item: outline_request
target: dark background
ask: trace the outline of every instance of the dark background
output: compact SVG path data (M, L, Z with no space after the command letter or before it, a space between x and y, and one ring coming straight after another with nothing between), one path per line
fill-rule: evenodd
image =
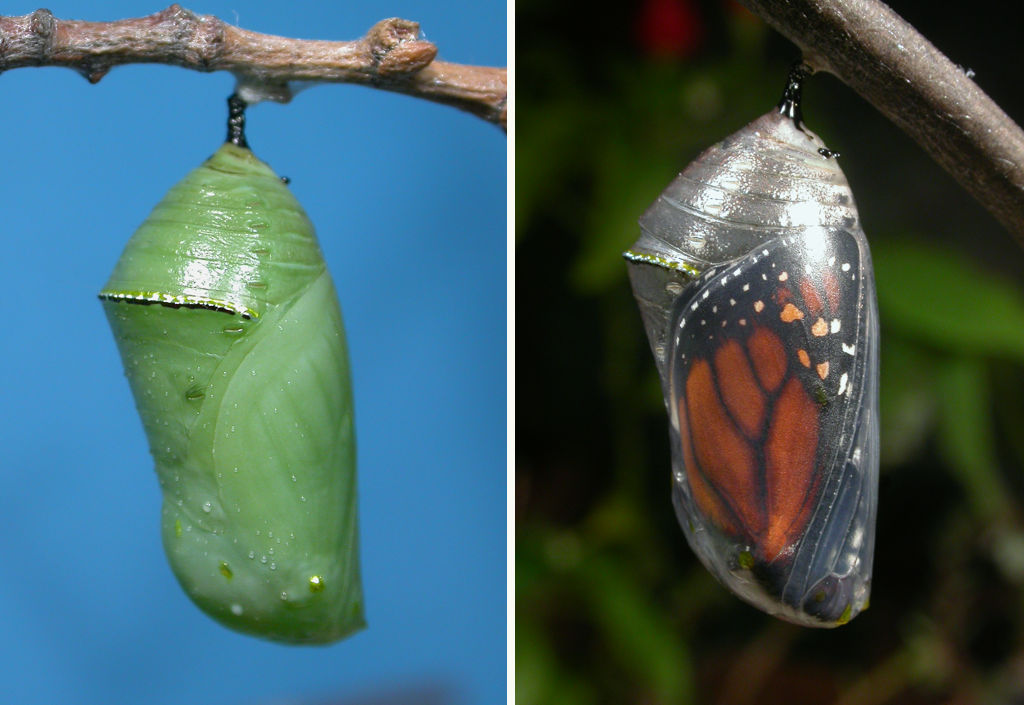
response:
M671 507L667 423L654 365L619 254L637 237L636 217L696 154L774 106L798 49L736 3L717 0L650 0L607 7L523 0L516 4L516 596L516 697L520 705L611 703L838 703L1011 703L1024 701L1024 329L1024 250L913 142L833 76L819 74L805 85L804 121L840 154L873 249L882 325L881 382L882 458L871 608L840 629L815 631L782 623L740 602L712 579L688 548ZM1019 123L1024 117L1020 70L1024 63L1024 12L1005 3L977 2L960 6L898 1L891 5L954 61L975 71L975 81Z

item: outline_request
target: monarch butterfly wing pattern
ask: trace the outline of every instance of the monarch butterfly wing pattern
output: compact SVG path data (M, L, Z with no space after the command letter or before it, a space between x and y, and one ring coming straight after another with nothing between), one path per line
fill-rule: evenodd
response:
M799 120L800 71L792 73L781 105L705 151L674 180L640 218L641 235L624 256L662 384L670 425L676 513L692 547L713 574L743 599L780 618L808 626L835 626L852 618L867 602L873 553L878 453L877 388L877 316L870 256L849 185L830 149Z
M132 237L101 295L148 440L163 493L163 541L172 569L189 597L207 613L234 629L271 639L296 643L324 643L338 639L364 626L358 560L355 497L355 455L351 390L344 330L335 291L308 218L280 179L248 150L228 143L173 188Z
M877 381L876 320L870 259L862 233L811 228L801 236L783 236L730 263L708 269L676 306L668 351L674 464L674 502L688 540L712 573L744 599L786 620L816 626L845 623L862 608L869 590L877 460L877 420L874 414Z

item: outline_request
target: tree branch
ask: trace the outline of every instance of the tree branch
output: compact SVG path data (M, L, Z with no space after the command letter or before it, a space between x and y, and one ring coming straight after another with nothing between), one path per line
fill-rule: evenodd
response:
M1024 133L967 75L899 16L878 0L741 0L744 4L803 50L805 60L816 69L832 72L914 139L1024 245Z
M360 40L336 42L285 38L242 30L212 16L196 14L175 4L150 16L109 22L91 22L57 19L45 8L19 17L0 17L0 71L29 66L61 66L72 68L96 84L113 66L134 63L163 63L205 72L224 70L234 73L239 80L239 93L248 103L266 99L286 103L292 95L288 82L341 82L367 85L457 107L506 129L507 109L506 68L467 66L435 60L437 46L419 38L419 24L396 18L381 20Z

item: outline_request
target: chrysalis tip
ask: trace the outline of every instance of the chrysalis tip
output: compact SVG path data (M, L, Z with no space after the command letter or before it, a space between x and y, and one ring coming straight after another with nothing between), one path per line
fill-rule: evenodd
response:
M801 107L803 82L812 72L809 66L801 62L797 62L791 69L787 78L787 83L782 96L778 105L778 111L793 120L799 129L803 124L802 111Z
M228 99L228 117L227 126L228 128L226 141L237 146L248 149L248 146L245 135L245 110L248 105L237 93L231 95Z

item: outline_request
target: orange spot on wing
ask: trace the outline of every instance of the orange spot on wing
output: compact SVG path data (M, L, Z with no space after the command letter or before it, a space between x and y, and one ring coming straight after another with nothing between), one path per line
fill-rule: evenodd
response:
M802 278L800 284L800 291L809 312L811 316L820 316L824 311L822 300L811 281L807 278Z
M816 366L816 370L820 378L823 380L826 378L829 372L829 361L824 361L826 362L821 363Z
M796 320L800 320L804 318L804 313L791 303L786 303L780 314L780 319L784 322L789 323Z
M751 438L759 437L764 420L766 400L758 385L746 356L740 344L734 340L728 340L718 348L714 360L714 367L722 398L726 406L743 431Z
M812 326L811 331L813 336L820 337L827 335L828 331L828 324L823 320L825 319L819 317Z
M694 454L706 481L717 490L751 535L759 534L765 525L764 509L758 498L758 469L752 448L733 423L719 399L710 364L704 360L698 360L693 363L687 378L685 394ZM721 509L709 504L707 511L709 518L721 528L726 529L729 522Z
M765 560L772 560L800 538L809 519L813 498L818 489L819 477L815 466L819 428L817 406L796 378L791 378L778 397L765 444L765 464L768 505L768 528L761 546Z
M768 328L761 326L755 326L753 332L746 343L755 370L762 386L769 392L775 391L781 384L786 371L787 364L785 350L780 339Z
M806 350L802 349L798 349L797 354L798 358L802 365L809 368L810 366L810 359L808 354Z

